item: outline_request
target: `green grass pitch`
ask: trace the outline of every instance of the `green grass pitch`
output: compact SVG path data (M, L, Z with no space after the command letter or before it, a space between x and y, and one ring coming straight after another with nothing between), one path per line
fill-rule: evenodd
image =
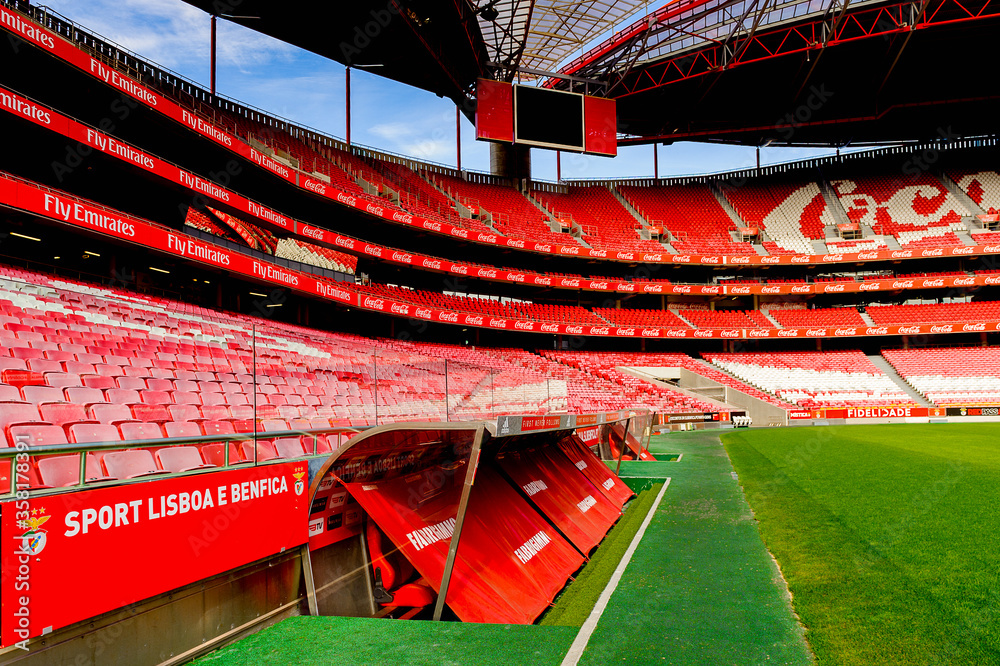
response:
M781 567L818 664L864 664L981 665L1000 663L1000 424L938 424L825 427L731 432L722 438L767 545Z

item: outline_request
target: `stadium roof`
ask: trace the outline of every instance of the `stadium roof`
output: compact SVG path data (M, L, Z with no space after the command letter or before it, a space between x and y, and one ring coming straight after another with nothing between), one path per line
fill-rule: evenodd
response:
M265 0L239 0L238 14L220 16L338 61L451 98L472 119L476 78L539 80L543 85L605 95L617 100L620 144L700 140L755 145L839 145L928 140L942 135L965 137L1000 133L1000 79L986 75L978 64L992 62L992 41L1000 22L1000 0L676 0L646 3L633 0L365 0L338 4L336 20L313 20L308 13ZM211 13L220 0L184 0Z

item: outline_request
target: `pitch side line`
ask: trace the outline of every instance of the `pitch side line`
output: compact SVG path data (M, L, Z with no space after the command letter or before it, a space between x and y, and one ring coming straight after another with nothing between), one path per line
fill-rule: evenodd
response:
M563 660L560 666L576 666L601 618L612 595L615 591L643 536L670 483L670 478L668 477L643 522L598 600L594 608L581 628Z

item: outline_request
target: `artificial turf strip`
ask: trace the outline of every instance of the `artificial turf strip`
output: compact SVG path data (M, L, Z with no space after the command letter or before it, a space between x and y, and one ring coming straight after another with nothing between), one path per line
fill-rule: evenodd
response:
M733 432L722 437L771 551L781 565L819 664L1000 664L1000 516L1000 424L934 424L825 427Z
M792 611L783 580L764 546L717 434L696 432L653 437L650 449L684 454L678 463L631 462L628 472L642 475L649 466L665 466L672 482L578 663L589 666L613 664L708 664L714 666L764 664L808 665L812 658Z
M631 501L626 511L602 542L598 549L575 579L557 599L554 606L546 613L540 622L541 626L567 626L580 627L587 618L630 544L664 483L660 482L644 491Z
M352 666L364 665L421 666L486 665L507 666L519 664L558 665L578 632L571 627L542 627L534 625L501 625L338 617L296 617L282 621L235 644L210 654L194 662L200 666L214 666L279 664L306 665L318 664Z

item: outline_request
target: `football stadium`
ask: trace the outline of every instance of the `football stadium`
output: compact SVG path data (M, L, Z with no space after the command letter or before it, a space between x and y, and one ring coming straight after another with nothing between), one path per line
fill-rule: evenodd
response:
M1000 665L1000 79L982 72L1000 12L990 0L657 0L365 0L287 5L259 0L166 0L119 3L121 12L170 12L203 39L198 77L165 66L154 23L118 24L81 3L0 1L0 293L0 664L438 664ZM318 130L301 120L316 99L276 93L246 45L274 44L338 75L334 91L317 75L310 86L336 104L343 131ZM455 159L357 142L373 123L355 98L366 93L433 133ZM234 51L252 99L229 94ZM405 100L430 98L442 114Z

